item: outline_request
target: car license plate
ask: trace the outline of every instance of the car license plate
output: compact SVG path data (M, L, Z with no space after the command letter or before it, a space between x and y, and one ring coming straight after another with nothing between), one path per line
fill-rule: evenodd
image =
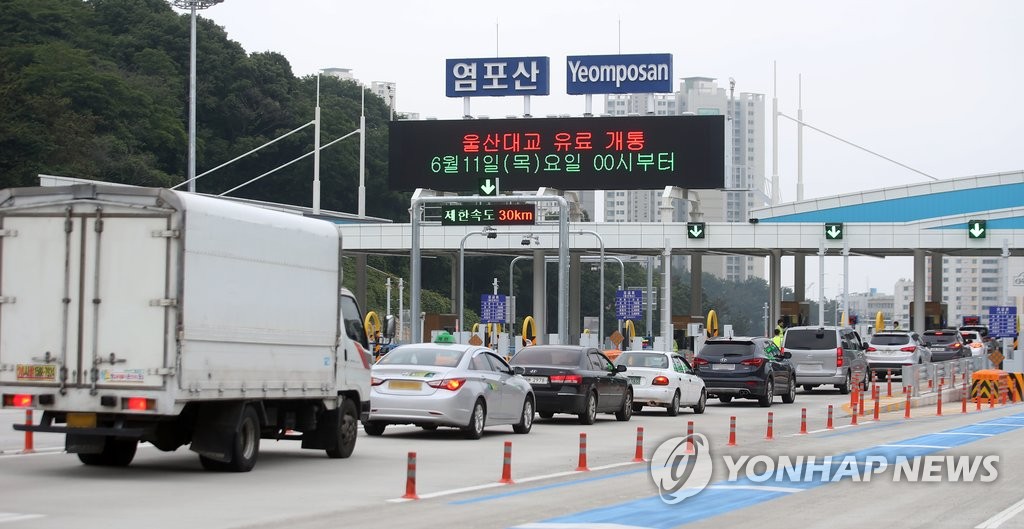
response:
M96 427L97 421L96 413L68 413L66 419L67 428L92 428Z
M525 376L525 380L531 384L548 384L548 378L540 376Z
M404 390L420 390L422 386L421 382L415 381L391 380L393 381L389 381L389 389Z
M797 373L804 372L816 372L822 370L822 364L799 364L795 367L797 367Z
M642 381L641 377L637 376L629 376L628 379L631 384L638 385L642 383Z
M731 371L735 370L735 364L726 363L724 364L712 364L712 370L715 371L721 370L724 371Z

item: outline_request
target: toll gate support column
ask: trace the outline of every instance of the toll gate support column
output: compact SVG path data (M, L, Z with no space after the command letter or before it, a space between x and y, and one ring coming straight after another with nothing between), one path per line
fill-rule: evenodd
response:
M805 256L802 254L794 255L794 300L799 303L806 300L805 285L806 287L806 267ZM794 325L799 325L799 322L794 322Z
M696 317L701 316L703 312L702 299L703 295L702 290L702 259L703 255L699 253L695 253L690 255L691 289L691 300L690 315Z
M935 252L932 252L930 256L931 266L931 277L932 279L930 297L930 301L938 303L942 303L942 297L943 277L942 272L943 258L943 254Z
M781 312L781 249L772 249L770 257L770 269L771 273L769 285L770 293L770 311L769 328L774 330L774 324L780 316Z
M581 257L579 252L571 252L569 263L569 321L568 332L570 344L578 345L580 337L582 324L581 313L581 294L580 290L581 282Z
M546 310L546 293L545 252L542 250L535 250L533 260L533 308L532 315L534 319L536 332L536 344L548 344Z
M663 337L663 342L667 350L672 350L672 345L673 336L671 294L671 263L672 251L671 240L666 238L663 253L663 291L661 311L662 321L660 332Z
M460 291L460 285L459 280L461 263L457 253L452 255L451 274L451 314L459 314L459 308L464 306L464 293ZM460 321L459 324L459 330L467 330L465 323Z
M355 294L357 303L365 311L367 311L367 254L357 254L355 257L356 279L356 289Z
M925 321L925 284L926 280L925 267L926 263L925 255L925 251L920 249L914 249L914 299L912 319L913 321L912 330L920 334L926 330Z

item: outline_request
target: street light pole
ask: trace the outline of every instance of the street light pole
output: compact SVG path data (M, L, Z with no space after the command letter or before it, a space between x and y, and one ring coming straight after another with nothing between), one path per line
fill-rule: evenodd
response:
M196 192L195 185L195 161L196 139L196 27L197 9L205 9L224 0L172 0L172 4L176 7L190 10L191 21L190 36L190 64L189 87L189 130L188 153L188 166L187 173L188 191L192 193Z

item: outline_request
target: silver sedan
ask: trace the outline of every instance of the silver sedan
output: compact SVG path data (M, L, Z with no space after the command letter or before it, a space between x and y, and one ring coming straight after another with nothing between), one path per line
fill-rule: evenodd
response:
M477 346L456 344L450 336L442 334L434 343L402 345L388 352L371 370L370 408L368 419L363 426L367 435L380 436L388 424L413 424L430 431L442 426L461 428L469 439L480 439L485 426L511 425L516 433L528 433L532 427L535 409L535 399L530 384L490 349Z

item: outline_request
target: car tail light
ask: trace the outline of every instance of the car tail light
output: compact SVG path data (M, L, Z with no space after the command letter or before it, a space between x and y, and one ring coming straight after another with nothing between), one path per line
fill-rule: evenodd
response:
M837 347L836 354L836 366L841 368L844 364L844 358L843 351L842 347Z
M916 348L917 347L911 346L901 347L900 351L905 352L915 352Z
M762 366L765 362L764 358L752 358L746 359L741 361L740 364L750 366L758 367Z
M779 349L780 355L784 354L785 353L785 349L784 347L780 347Z
M958 349L961 347L961 344L957 343L951 343L949 348Z
M371 377L371 386L378 386L385 382L385 379L375 377Z
M667 377L663 376L657 376L652 380L652 385L659 386L669 385L669 380Z
M868 352L875 352L878 350L874 347L870 346L865 350Z
M433 381L426 383L431 387L453 391L460 389L465 384L466 380L465 378L454 378L452 379L446 379L437 381Z
M549 377L550 383L573 384L582 384L582 376L574 374L569 375L553 375Z
M124 409L135 411L145 411L155 409L155 400L142 397L130 397L128 398L122 399L122 405Z
M710 362L706 359L698 357L695 357L693 360L694 367L695 366L709 365Z
M4 406L27 408L32 407L33 399L32 395L28 394L11 394L9 395L4 395L3 402Z

